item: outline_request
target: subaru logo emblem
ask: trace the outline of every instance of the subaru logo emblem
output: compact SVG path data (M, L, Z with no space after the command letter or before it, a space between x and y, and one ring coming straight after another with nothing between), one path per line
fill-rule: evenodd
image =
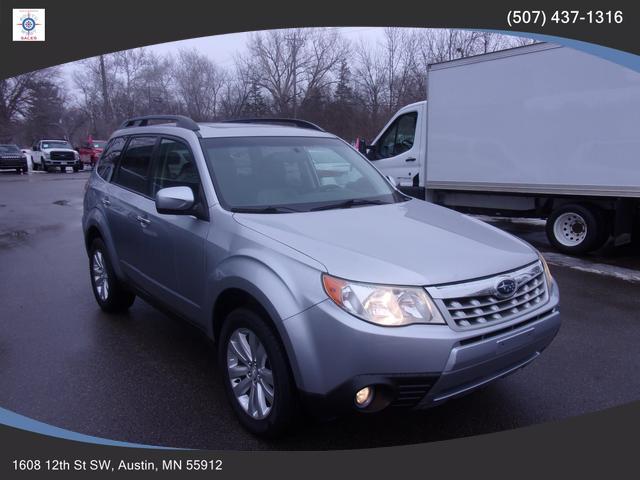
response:
M514 295L517 289L517 282L512 278L505 278L498 283L495 288L497 296L501 298L508 298Z

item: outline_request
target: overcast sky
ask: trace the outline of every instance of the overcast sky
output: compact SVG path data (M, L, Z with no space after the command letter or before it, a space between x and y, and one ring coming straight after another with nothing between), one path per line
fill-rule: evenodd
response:
M243 32L223 35L216 35L153 45L145 48L160 54L172 53L184 48L196 48L209 57L217 64L224 67L229 67L233 65L234 56L239 53L243 53L250 32ZM361 39L374 43L381 39L384 29L380 27L331 27L339 31L343 37L351 41L357 41ZM72 88L71 73L77 66L76 61L61 66L67 78L68 85Z

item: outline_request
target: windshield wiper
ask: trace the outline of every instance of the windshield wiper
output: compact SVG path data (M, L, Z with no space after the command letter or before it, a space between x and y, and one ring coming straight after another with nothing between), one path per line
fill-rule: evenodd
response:
M301 211L290 207L282 206L266 206L264 207L235 207L231 209L232 212L237 213L264 213L268 214L273 213L284 213L299 212Z
M386 201L366 199L350 199L345 201L324 205L312 208L310 211L317 211L333 209L341 209L350 208L358 206L369 205L385 205L391 203Z

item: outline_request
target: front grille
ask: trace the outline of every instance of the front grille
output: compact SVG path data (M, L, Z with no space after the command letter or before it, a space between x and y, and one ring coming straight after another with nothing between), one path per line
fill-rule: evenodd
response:
M440 293L439 300L453 322L460 328L471 328L506 321L514 318L544 304L548 299L547 287L543 268L540 262L514 272L466 284L459 284L435 289ZM500 296L496 287L503 279L513 279L516 283L516 290L512 295L506 298Z
M56 151L52 151L50 155L51 160L74 160L75 156L73 152Z

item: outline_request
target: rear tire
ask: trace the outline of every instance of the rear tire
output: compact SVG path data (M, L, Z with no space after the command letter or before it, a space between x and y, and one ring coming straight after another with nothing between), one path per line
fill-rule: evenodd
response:
M98 304L103 311L110 313L114 313L126 311L135 301L135 295L127 290L126 286L118 279L113 269L106 247L101 239L99 238L93 240L90 250L90 276L92 288L95 297Z
M610 233L603 213L597 206L574 204L566 204L554 210L548 218L545 227L547 236L551 244L557 249L562 252L575 255L583 254L598 249L604 245Z
M218 365L221 371L225 390L232 407L242 425L253 434L273 438L281 435L289 429L298 415L297 391L290 370L286 354L275 332L260 315L251 310L240 308L229 313L225 319L218 342Z

